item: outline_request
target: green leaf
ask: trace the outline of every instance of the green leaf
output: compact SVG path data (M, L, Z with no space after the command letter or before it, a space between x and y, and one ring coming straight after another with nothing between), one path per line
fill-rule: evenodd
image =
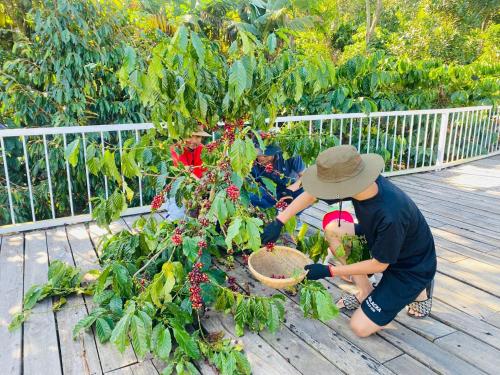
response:
M246 230L248 234L248 246L251 250L256 251L261 247L260 231L259 227L263 224L261 220L257 218L246 218Z
M284 227L286 232L292 235L294 235L297 223L297 221L296 216L293 216L292 218L287 221Z
M42 299L41 297L43 292L43 286L41 285L33 285L26 293L25 297L24 298L24 304L23 309L28 310L32 308L38 301Z
M241 60L236 60L231 67L229 71L229 79L228 83L229 83L230 92L233 92L233 101L237 101L241 96L246 88L247 80L247 74L244 65Z
M112 331L112 329L108 322L103 318L98 318L96 321L96 329L97 335L101 343L105 343L106 342L110 339Z
M131 316L130 314L125 314L118 322L112 332L110 340L117 348L121 352L123 353L125 349L129 342L128 339L128 332L130 324Z
M254 144L249 138L245 138L245 140L240 139L236 139L232 145L230 151L231 165L234 171L244 179L250 172L254 161L257 155Z
M180 26L177 30L172 39L172 43L178 47L182 52L185 52L187 47L188 39L188 29L184 26Z
M227 247L230 248L232 247L232 242L235 237L238 236L242 223L242 219L239 217L235 217L237 218L234 218L229 227L227 231L227 234L225 240Z
M112 298L109 303L109 307L112 313L116 315L121 315L123 310L122 305L122 301L120 297L116 296Z
M122 174L128 178L139 177L141 176L141 171L138 165L135 160L135 152L124 152L122 158L121 162L121 166Z
M307 223L303 223L301 227L297 236L298 241L302 241L307 233L308 229L309 228Z
M270 303L269 307L268 316L268 320L266 324L269 330L274 333L275 332L279 329L280 325L280 313L278 307L274 304L276 303Z
M190 335L188 333L185 329L178 325L174 325L173 330L174 336L177 342L182 349L190 358L194 359L198 359L200 356L200 352L197 344L194 338Z
M145 325L142 319L138 315L133 315L131 319L130 330L132 344L134 348L135 352L139 358L144 358L144 357L148 351L148 346L147 342L146 329Z
M122 179L115 162L115 153L108 150L106 150L104 154L104 172L107 176L113 178L120 186L122 182Z
M81 139L77 138L74 140L69 144L67 146L64 152L65 159L67 160L72 167L76 167L78 160L79 151L80 147L80 140Z
M130 204L130 201L131 203L134 195L134 192L128 185L124 180L124 186L126 198Z
M29 316L31 312L31 310L27 310L20 313L15 314L13 318L8 327L8 331L12 332L18 329L24 322Z
M333 300L331 295L329 294L327 290L322 290L324 291L319 291L315 293L315 299L318 317L321 321L325 322L330 320L334 318L338 315L339 311Z
M73 329L73 339L76 339L77 336L81 330L86 330L91 327L94 322L98 319L94 315L90 314L82 319L77 323Z
M267 177L261 177L261 180L264 185L266 188L271 194L271 195L275 197L277 195L276 190L276 183Z
M113 276L113 288L120 296L129 297L132 293L132 288L133 286L131 277L127 268L122 265L118 263L114 263L112 266Z
M89 171L92 175L98 176L103 166L103 159L102 159L98 157L93 157L88 159L86 163Z
M197 248L198 239L190 237L184 237L183 240L182 247L183 253L189 260L194 261L195 261L197 257L198 247Z
M199 36L196 32L192 31L191 32L191 41L199 60L199 62L202 66L204 64L205 54L205 49L203 44Z
M295 80L295 91L294 98L295 102L299 102L302 97L303 91L303 82L302 80L299 72L295 72L294 76Z
M228 210L226 204L226 194L225 190L220 190L216 195L209 211L208 216L216 218L222 226L226 222L228 215Z
M267 47L270 53L274 53L275 50L277 45L277 41L276 34L274 33L270 33L267 38Z
M162 327L159 331L156 343L155 351L159 358L165 361L167 361L171 351L172 345L171 339L171 335L169 329L161 325Z

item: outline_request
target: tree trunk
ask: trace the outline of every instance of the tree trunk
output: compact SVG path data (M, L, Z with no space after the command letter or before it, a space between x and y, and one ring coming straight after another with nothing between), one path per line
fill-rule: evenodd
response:
M377 0L375 11L373 17L373 19L371 19L370 8L370 0L366 0L367 23L366 28L366 46L368 47L371 38L375 30L375 28L379 20L383 5L382 0Z
M371 25L371 17L370 0L365 0L366 12L366 37L365 35L366 44L368 47L370 37L369 32Z

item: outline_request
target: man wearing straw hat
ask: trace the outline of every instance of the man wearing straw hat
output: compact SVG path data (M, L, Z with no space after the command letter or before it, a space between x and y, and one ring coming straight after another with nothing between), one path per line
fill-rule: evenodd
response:
M337 235L338 245L342 235L365 235L372 258L348 265L337 266L318 264L307 264L308 278L314 280L330 277L352 275L362 280L360 284L364 286L356 296L345 294L339 302L340 307L356 310L351 319L351 327L358 336L365 337L377 332L394 319L404 307L408 305L408 314L418 319L429 315L432 304L432 290L433 280L436 270L436 256L433 238L429 227L420 211L412 200L400 189L380 175L384 167L383 159L377 154L360 155L353 146L344 145L330 148L320 153L315 164L306 170L302 178L304 193L296 199L265 228L261 238L263 243L276 241L284 224L297 213L310 206L318 199L331 203L351 200L358 220L358 225L342 219L342 215L338 215L338 221L333 230ZM375 290L367 280L367 275L380 272L384 275Z
M202 126L200 126L195 132L191 133L190 137L181 141L184 145L180 154L176 150L176 145L172 145L170 150L174 166L178 166L179 163L187 167L191 167L192 171L191 173L194 178L199 179L202 177L205 170L202 166L202 161L201 156L203 148L202 139L205 137L212 137L209 133L205 132ZM185 211L184 206L180 207L176 205L175 198L169 198L167 204L167 210L168 216L167 220L171 221L179 219L185 216Z
M198 179L201 178L205 169L202 166L202 161L201 156L203 148L202 139L205 137L211 137L211 135L204 131L203 127L200 126L195 132L191 133L191 136L183 141L185 145L180 156L176 151L175 145L171 146L171 153L174 164L174 166L178 166L180 163L188 167L192 167L192 175Z

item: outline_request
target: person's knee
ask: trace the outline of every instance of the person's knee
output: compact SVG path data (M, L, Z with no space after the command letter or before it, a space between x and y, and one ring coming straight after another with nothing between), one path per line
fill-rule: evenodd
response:
M350 321L350 327L357 336L361 338L367 337L378 331L381 327L372 322L365 314L361 308L358 308L353 315Z
M368 327L360 321L359 320L351 319L350 324L351 329L358 337L363 338L370 336L372 333L370 327Z

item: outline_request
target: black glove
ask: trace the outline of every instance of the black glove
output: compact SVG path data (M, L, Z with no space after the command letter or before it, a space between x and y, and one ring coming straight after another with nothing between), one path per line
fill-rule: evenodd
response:
M306 276L308 280L315 280L322 279L328 277L332 277L329 266L328 265L318 264L309 264L304 267L305 271L309 271Z
M264 245L271 242L276 242L276 241L279 237L282 229L284 225L280 220L276 219L274 221L270 223L265 227L263 232L261 235L261 243Z

